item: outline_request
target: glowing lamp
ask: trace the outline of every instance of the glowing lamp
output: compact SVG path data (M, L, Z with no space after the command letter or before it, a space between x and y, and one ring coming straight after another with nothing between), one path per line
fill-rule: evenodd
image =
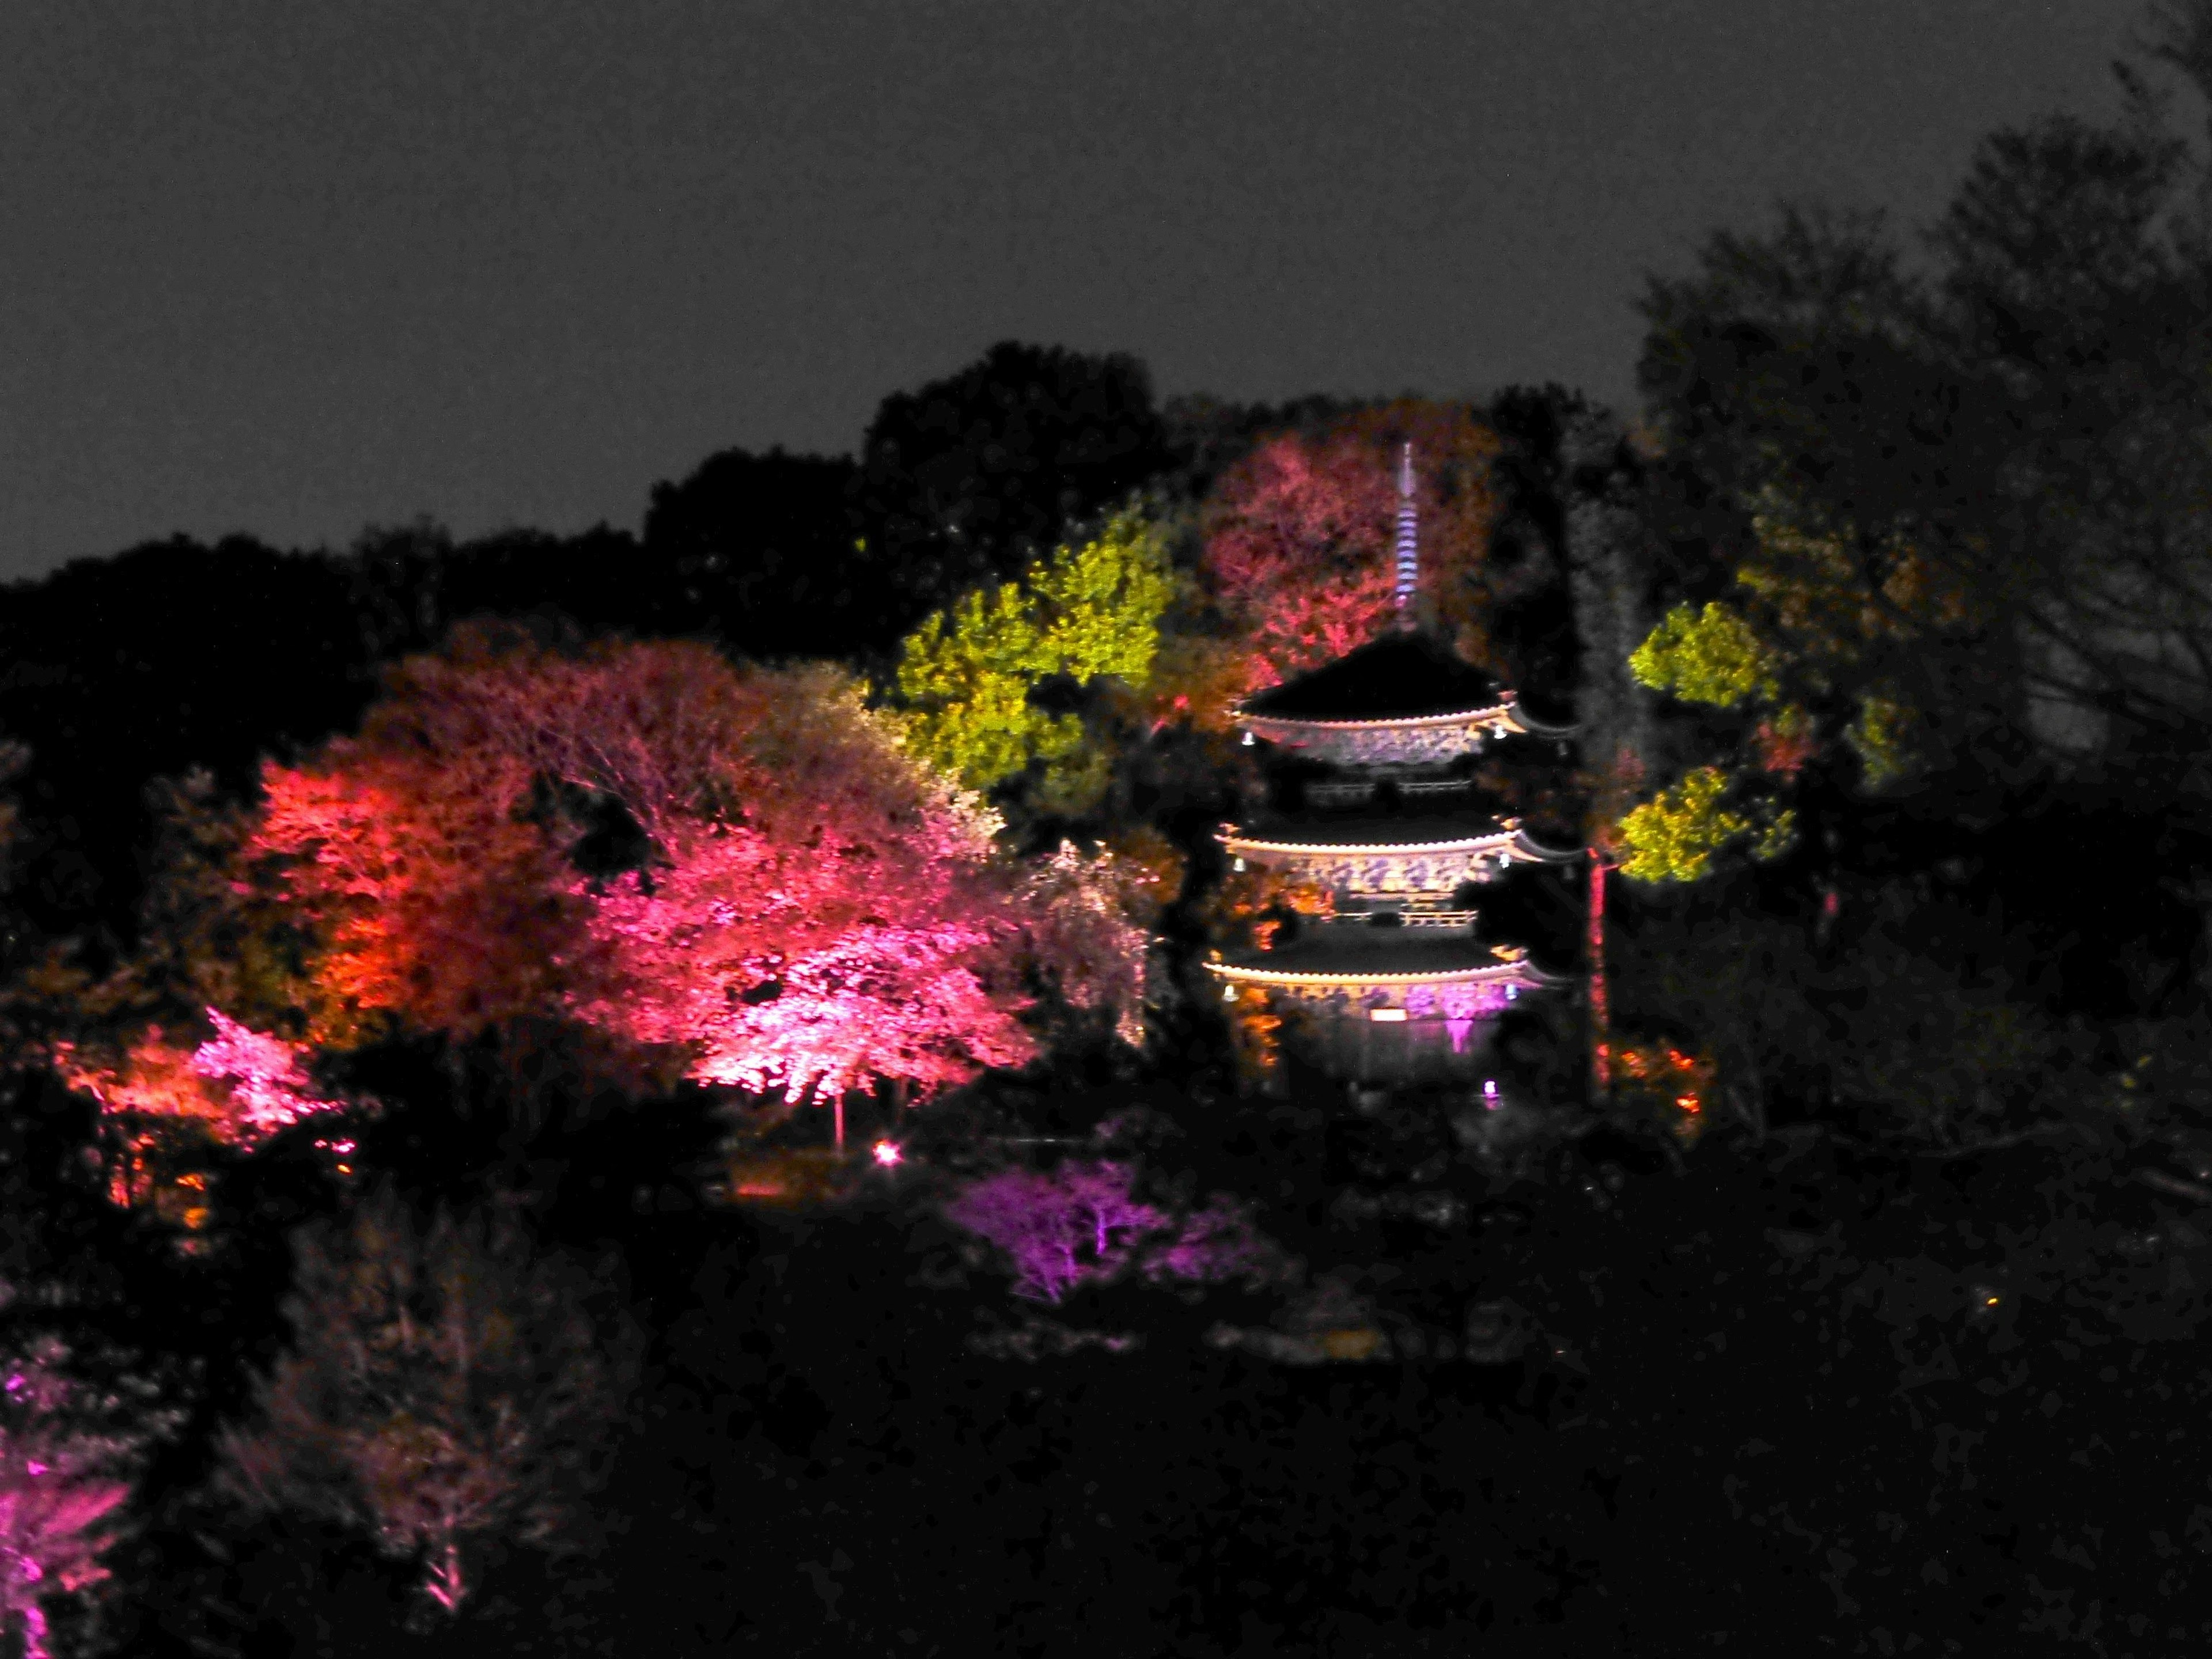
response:
M1504 989L1504 999L1509 1001L1516 1000L1517 997L1517 988L1510 986Z
M873 1144L872 1152L875 1164L884 1168L894 1167L902 1161L902 1152L896 1143L889 1139L881 1139Z
M1235 1001L1237 995L1237 989L1233 984L1224 986L1223 1000L1227 1001Z
M1370 1019L1375 1023L1404 1023L1408 1018L1407 1011L1402 1008L1378 1007L1370 1011Z
M1246 746L1253 746L1255 741L1255 735L1250 730L1247 730L1243 736L1243 744Z
M1233 869L1237 872L1243 872L1246 868L1246 860L1241 855L1233 860Z

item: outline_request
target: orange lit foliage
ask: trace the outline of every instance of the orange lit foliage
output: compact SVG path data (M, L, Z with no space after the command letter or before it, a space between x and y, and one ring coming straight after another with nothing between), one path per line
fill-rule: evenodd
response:
M149 1027L119 1059L106 1064L69 1043L58 1045L52 1059L64 1082L97 1100L119 1146L110 1162L110 1198L118 1205L131 1205L182 1188L188 1194L204 1191L204 1176L173 1168L179 1130L248 1151L294 1122L343 1109L345 1103L319 1096L307 1073L303 1047L244 1027L211 1006L204 1012L214 1035L190 1046L174 1040L159 1026Z
M1245 674L1239 693L1270 684L1327 662L1379 634L1393 621L1398 446L1413 442L1425 609L1472 657L1484 653L1480 629L1482 566L1496 506L1486 477L1497 440L1463 409L1410 401L1360 412L1318 435L1290 433L1266 441L1222 477L1206 509L1205 568L1207 587L1242 648Z
M1614 1053L1614 1091L1619 1102L1650 1107L1687 1139L1699 1131L1714 1081L1714 1062L1668 1043L1644 1043L1623 1046Z
M532 777L526 759L487 734L439 730L438 678L453 665L416 661L400 670L393 698L374 709L359 738L334 740L305 766L264 768L265 810L249 845L252 854L283 860L285 891L317 927L323 945L312 969L336 1022L350 1030L383 1017L424 1030L463 1033L546 1010L568 984L584 907L565 891L561 848L527 817ZM328 1025L310 1034L320 1042L338 1038Z
M526 1015L567 1014L640 1046L680 1048L695 1079L793 1094L897 1078L928 1089L1031 1057L1036 1044L1019 1018L1040 976L1074 1003L1127 999L1142 939L1097 892L1109 869L1071 857L1026 872L997 853L992 818L970 799L914 763L848 680L830 670L738 671L703 647L683 642L611 645L572 653L473 635L449 653L404 664L358 738L331 744L308 766L267 771L268 806L254 848L283 861L286 882L325 935L319 969L341 1006L431 1030L464 1032Z

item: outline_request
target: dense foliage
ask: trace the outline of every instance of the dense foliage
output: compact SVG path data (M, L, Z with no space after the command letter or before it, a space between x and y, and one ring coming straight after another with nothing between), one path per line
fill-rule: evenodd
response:
M1547 386L1468 404L1156 404L1134 360L1014 345L884 403L856 459L726 452L653 490L641 531L453 541L429 525L371 532L343 554L168 544L0 595L3 857L0 1270L0 1641L28 1654L933 1653L2198 1652L2212 1637L2197 1586L2212 1507L2187 1451L2206 1407L2212 1152L2205 532L2212 276L2203 159L2134 69L2119 122L2049 121L1988 140L1917 265L1884 225L1798 207L1765 234L1724 233L1647 295L1641 421ZM1285 927L1326 896L1224 864L1213 832L1261 799L1228 708L1389 623L1395 457L1415 445L1425 625L1536 703L1573 703L1578 738L1486 751L1476 781L1524 822L1583 826L1601 871L1522 872L1484 890L1485 923L1610 994L1522 999L1490 1037L1491 1087L1354 1094L1312 1073L1277 1016L1193 972L1225 934ZM2212 86L2212 9L2157 10L2151 62Z

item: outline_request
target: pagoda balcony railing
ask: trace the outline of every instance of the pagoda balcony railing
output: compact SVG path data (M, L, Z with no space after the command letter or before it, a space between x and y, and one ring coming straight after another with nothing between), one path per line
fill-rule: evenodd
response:
M1470 779L1443 779L1439 780L1405 780L1398 782L1397 788L1401 796L1408 798L1419 798L1464 792L1473 787L1474 781Z
M1471 927L1477 919L1478 912L1471 908L1454 910L1437 909L1407 909L1400 913L1400 924L1407 927L1455 928Z
M1324 783L1309 784L1304 792L1307 799L1312 804L1321 805L1346 805L1362 804L1372 799L1377 787L1370 781L1350 783Z

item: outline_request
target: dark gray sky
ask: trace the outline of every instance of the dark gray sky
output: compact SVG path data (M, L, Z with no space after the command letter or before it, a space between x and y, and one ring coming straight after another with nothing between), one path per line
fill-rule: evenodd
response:
M2107 65L2142 15L2134 0L14 0L0 11L0 577L177 531L343 544L363 526L432 514L458 530L638 522L649 484L727 445L850 450L881 395L955 369L1001 337L1139 353L1165 393L1480 392L1504 382L1557 379L1617 400L1629 392L1639 272L1680 264L1709 228L1756 223L1785 194L1887 204L1916 221L1940 204L1980 133L2045 109L2112 110Z

